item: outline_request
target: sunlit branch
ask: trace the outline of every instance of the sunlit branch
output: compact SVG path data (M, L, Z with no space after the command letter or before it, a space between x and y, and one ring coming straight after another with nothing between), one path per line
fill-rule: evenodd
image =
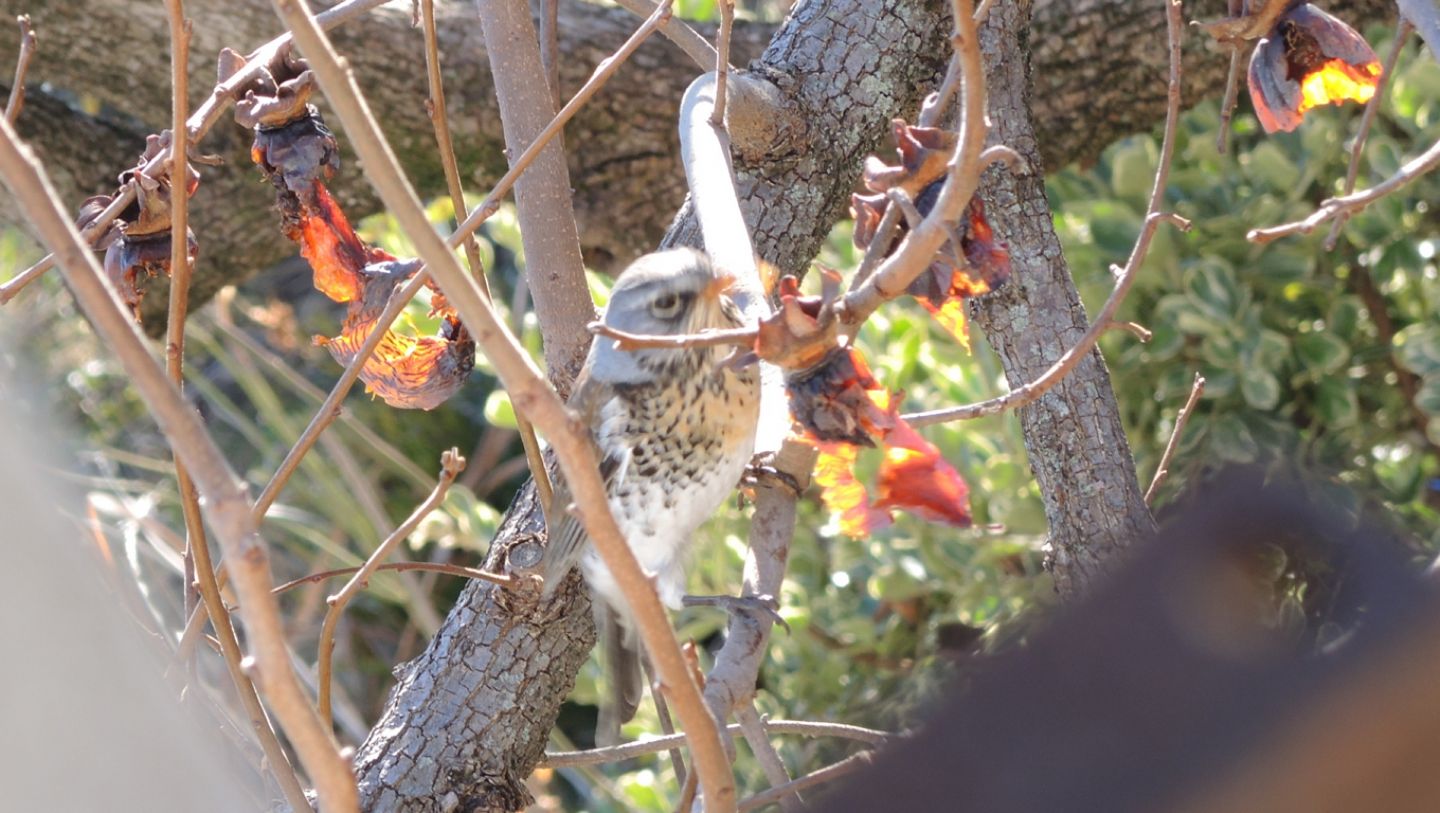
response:
M1189 229L1189 221L1174 214L1161 211L1174 149L1180 104L1181 72L1181 33L1183 24L1180 0L1166 0L1169 40L1170 70L1167 91L1167 113L1159 162L1147 209L1147 215L1125 266L1113 269L1116 275L1116 285L1100 312L1082 337L1049 368L1036 379L1004 395L979 403L908 414L903 417L914 426L977 418L1016 408L1035 401L1067 375L1093 350L1100 337L1109 327L1138 274L1156 230L1161 222L1169 222L1183 230Z
M1177 414L1175 424L1151 482L1144 496L1147 505L1151 504L1158 490L1169 476L1169 467L1179 445L1179 441L1199 399L1203 395L1206 380L1197 372L1185 404Z

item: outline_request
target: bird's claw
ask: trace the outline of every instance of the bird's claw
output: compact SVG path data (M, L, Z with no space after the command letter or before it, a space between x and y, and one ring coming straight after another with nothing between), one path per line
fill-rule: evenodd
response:
M687 607L705 606L712 607L721 607L729 613L750 617L762 616L783 628L787 634L792 633L789 625L779 612L779 603L774 596L767 595L735 596L722 595L710 596L697 596L687 595L682 598L683 605Z

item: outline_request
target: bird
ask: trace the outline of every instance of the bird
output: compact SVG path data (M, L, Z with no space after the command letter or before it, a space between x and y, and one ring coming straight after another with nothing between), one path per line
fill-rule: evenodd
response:
M688 556L696 530L735 489L752 458L760 407L760 376L756 368L728 364L729 347L707 347L620 349L615 339L602 334L594 340L567 404L590 429L611 511L638 563L653 578L661 601L672 610L682 605ZM700 251L684 248L651 253L638 258L618 276L602 319L605 326L631 334L673 336L744 325L747 317L738 303L748 292ZM608 681L609 701L601 703L596 739L601 745L618 742L620 725L634 717L643 689L640 643L624 596L570 508L571 498L563 482L558 482L548 515L551 533L540 567L547 597L577 563L592 595L592 605Z

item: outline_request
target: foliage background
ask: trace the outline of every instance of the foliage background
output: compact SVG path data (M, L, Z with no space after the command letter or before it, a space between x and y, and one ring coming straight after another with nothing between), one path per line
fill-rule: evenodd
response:
M1431 206L1440 182L1428 177L1354 218L1331 254L1319 246L1325 232L1257 247L1243 239L1247 228L1300 218L1340 187L1359 108L1316 110L1297 133L1265 137L1241 103L1229 156L1215 153L1218 106L1203 103L1183 118L1167 204L1196 224L1188 235L1162 228L1122 316L1155 332L1149 344L1115 330L1102 343L1142 477L1152 474L1196 371L1208 385L1156 507L1229 463L1259 461L1320 476L1317 484L1358 511L1381 512L1403 530L1419 561L1440 548L1440 283L1434 262L1440 235ZM976 528L959 532L905 517L864 541L845 538L813 497L804 503L781 605L792 632L775 634L762 676L761 710L776 717L833 720L897 730L916 721L916 710L990 651L1019 644L1051 603L1052 591L1040 563L1045 520L1014 415L924 430L971 484ZM474 565L524 472L509 406L482 358L461 396L433 413L401 413L352 394L344 418L291 481L266 527L280 580L358 563L428 490L442 449L457 445L472 461L463 483L412 538L408 556ZM178 629L180 516L166 446L55 280L4 311L4 395L30 413L73 427L71 464L61 475L86 487L87 503L69 507L80 540L97 538L117 569L137 571L145 590L131 599L135 617L156 631ZM258 490L303 428L339 369L309 337L336 332L340 310L311 292L302 263L274 270L209 306L191 321L190 390L239 472ZM1068 261L1089 307L1097 309L1138 232L1158 153L1158 137L1144 134L1109 147L1095 167L1066 167L1049 177L1049 192ZM381 574L349 612L337 644L338 720L343 740L359 741L384 700L393 666L418 652L459 587L447 577ZM999 363L977 333L967 354L912 303L898 303L869 320L860 339L879 378L915 409L982 400L1005 390ZM1440 135L1440 68L1411 42L1367 146L1359 185L1377 182ZM618 766L536 776L542 806L598 810L669 810L675 785L667 759L649 757ZM690 586L694 593L734 593L744 553L746 508L731 505L704 529ZM499 300L524 313L523 258L513 217L507 211L487 224L481 245ZM298 657L311 664L327 589L312 585L289 593L285 605ZM592 662L563 713L554 748L589 744L599 673ZM780 750L795 773L832 761L848 746L795 739ZM723 617L691 609L678 617L682 636L715 645ZM20 232L0 232L0 268L22 269L39 254ZM820 260L848 272L859 260L841 223ZM391 224L381 217L365 223L366 237L403 256L409 251ZM628 730L634 737L660 729L648 705ZM524 340L538 359L539 337L532 317L522 317ZM419 303L408 314L414 330L432 330ZM453 222L447 201L434 203L432 219ZM742 768L741 785L758 786L758 768ZM1383 53L1390 33L1376 30L1370 40ZM592 286L602 302L609 281L596 276ZM246 749L239 715L228 723ZM697 0L692 16L714 13Z

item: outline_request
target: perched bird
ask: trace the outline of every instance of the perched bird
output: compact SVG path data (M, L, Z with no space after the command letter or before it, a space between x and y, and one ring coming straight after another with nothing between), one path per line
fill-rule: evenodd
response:
M567 404L590 425L613 516L642 568L654 576L661 600L672 609L679 608L684 594L687 555L694 532L735 488L752 456L759 413L760 377L754 366L739 371L722 364L731 351L729 347L619 349L612 338L597 336ZM744 317L732 294L733 279L715 269L706 255L688 248L653 253L636 260L617 279L604 315L604 325L631 334L680 335L743 325ZM563 483L558 483L549 515L551 531L542 567L547 595L577 562L590 589L612 698L602 705L596 740L615 742L621 724L633 717L642 693L640 643L620 588L587 539L580 521L567 510L572 499Z

